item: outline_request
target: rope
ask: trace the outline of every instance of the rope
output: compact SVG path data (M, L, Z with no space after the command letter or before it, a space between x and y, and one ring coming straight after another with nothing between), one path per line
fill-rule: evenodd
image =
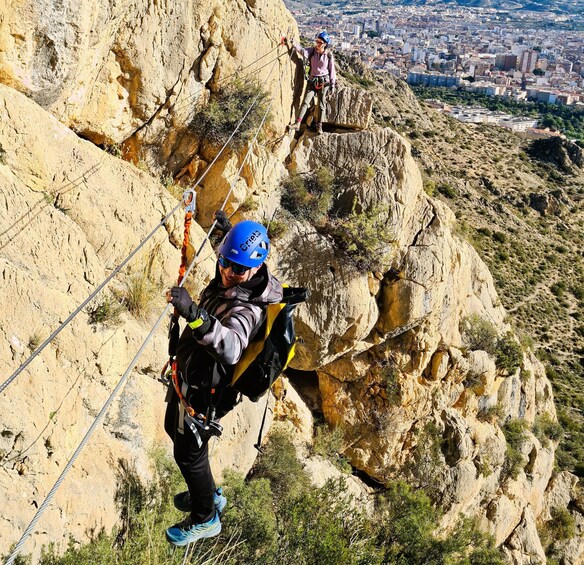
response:
M127 257L81 304L78 308L71 313L68 317L32 354L0 387L0 395L18 376L45 348L79 313L112 279L136 254L166 221L178 210L183 201L174 207L150 233ZM233 138L253 108L258 102L261 92L258 92L252 103L216 156L205 170L201 176L196 182L192 188L196 188L206 176ZM261 122L264 123L265 119Z
M165 317L171 306L170 302L165 308L126 370L87 432L43 502L13 550L5 565L13 565L18 554L52 499L79 455L87 443L126 381L132 369L136 365L144 350ZM224 201L221 210L224 208L255 142L268 116L272 103L270 102L252 141L249 145L244 158L236 176ZM214 221L187 270L184 277L179 286L182 286L193 267L204 245L209 238L217 221Z

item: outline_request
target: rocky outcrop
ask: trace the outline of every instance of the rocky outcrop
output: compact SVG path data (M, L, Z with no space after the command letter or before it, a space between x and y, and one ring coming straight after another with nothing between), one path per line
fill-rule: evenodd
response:
M573 173L578 169L584 168L584 153L580 147L570 140L560 137L552 137L548 138L535 140L531 143L529 150L530 155L539 160L553 164L568 173Z
M553 471L553 443L543 444L527 429L518 448L522 467L510 475L506 439L501 426L505 421L520 419L529 427L541 413L555 419L552 390L541 364L527 351L523 356L521 371L505 372L486 351L468 351L462 334L463 320L474 314L494 325L501 335L508 331L490 273L473 248L453 235L454 216L446 207L428 198L421 189L421 177L410 156L408 144L390 130L381 129L359 133L303 136L292 153L291 170L304 174L327 165L339 181L335 197L352 210L379 210L395 236L387 264L382 265L380 278L353 270L347 258L327 251L332 242L312 229L293 224L285 238L286 256L278 259L293 282L313 288L317 298L298 311L298 324L305 341L295 366L306 370L317 367L325 420L344 429L346 447L344 454L354 466L383 483L394 479L399 468L436 498L447 510L443 525L448 528L461 514L477 516L499 544L504 544L512 562L523 563L542 558L543 550L534 525L543 508L543 494ZM371 158L376 174L365 180L358 173L360 164ZM361 309L351 306L351 299L360 297ZM323 300L329 306L321 311Z
M561 205L557 198L550 194L541 194L531 193L529 196L529 203L530 207L539 212L544 216L548 216L558 215L561 209Z
M373 97L361 90L340 86L334 94L328 100L326 122L339 127L354 129L367 129L370 124L373 102Z

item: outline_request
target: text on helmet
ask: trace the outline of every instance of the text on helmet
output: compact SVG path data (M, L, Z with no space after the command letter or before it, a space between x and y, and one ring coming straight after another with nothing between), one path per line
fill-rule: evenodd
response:
M261 232L258 230L254 230L256 231L252 232L245 242L241 243L239 247L243 251L247 251L252 244L259 238L261 237Z

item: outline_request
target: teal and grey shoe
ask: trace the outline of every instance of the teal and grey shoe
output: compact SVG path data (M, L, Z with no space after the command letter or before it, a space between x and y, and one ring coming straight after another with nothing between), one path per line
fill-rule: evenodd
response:
M193 523L190 517L188 517L180 523L174 525L166 530L166 539L172 544L176 546L184 546L194 542L200 539L213 537L218 535L221 531L221 524L219 514L216 510L212 519L206 522L197 524Z
M174 507L183 512L191 512L191 500L189 491L184 491L174 496ZM216 489L214 496L214 503L216 511L221 515L227 503L226 497L223 494L222 488L220 487Z

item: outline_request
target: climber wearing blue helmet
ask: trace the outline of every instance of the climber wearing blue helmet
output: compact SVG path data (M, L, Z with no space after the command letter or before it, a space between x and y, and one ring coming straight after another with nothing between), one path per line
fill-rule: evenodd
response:
M164 428L174 442L174 456L189 490L175 496L174 501L176 508L189 513L186 519L166 530L167 540L174 545L183 546L202 538L216 536L221 530L220 515L227 502L220 489L216 489L208 458L208 441L214 435L219 437L222 429L218 421L240 401L240 395L231 385L234 366L265 320L267 304L281 302L283 294L282 285L270 272L265 262L270 246L266 228L257 222L243 221L232 227L223 211L215 214L217 227L226 234L220 244L215 276L203 292L197 305L184 288L176 286L169 290L167 298L187 323L178 343L175 375L178 382L169 387Z
M289 125L290 130L299 130L302 121L312 101L316 98L316 108L315 112L316 130L318 134L322 133L322 124L326 119L326 97L334 92L336 81L336 75L333 52L328 49L331 41L330 35L325 31L323 31L316 36L314 47L304 49L298 43L293 43L293 48L309 62L309 70L307 78L308 84L298 118Z

